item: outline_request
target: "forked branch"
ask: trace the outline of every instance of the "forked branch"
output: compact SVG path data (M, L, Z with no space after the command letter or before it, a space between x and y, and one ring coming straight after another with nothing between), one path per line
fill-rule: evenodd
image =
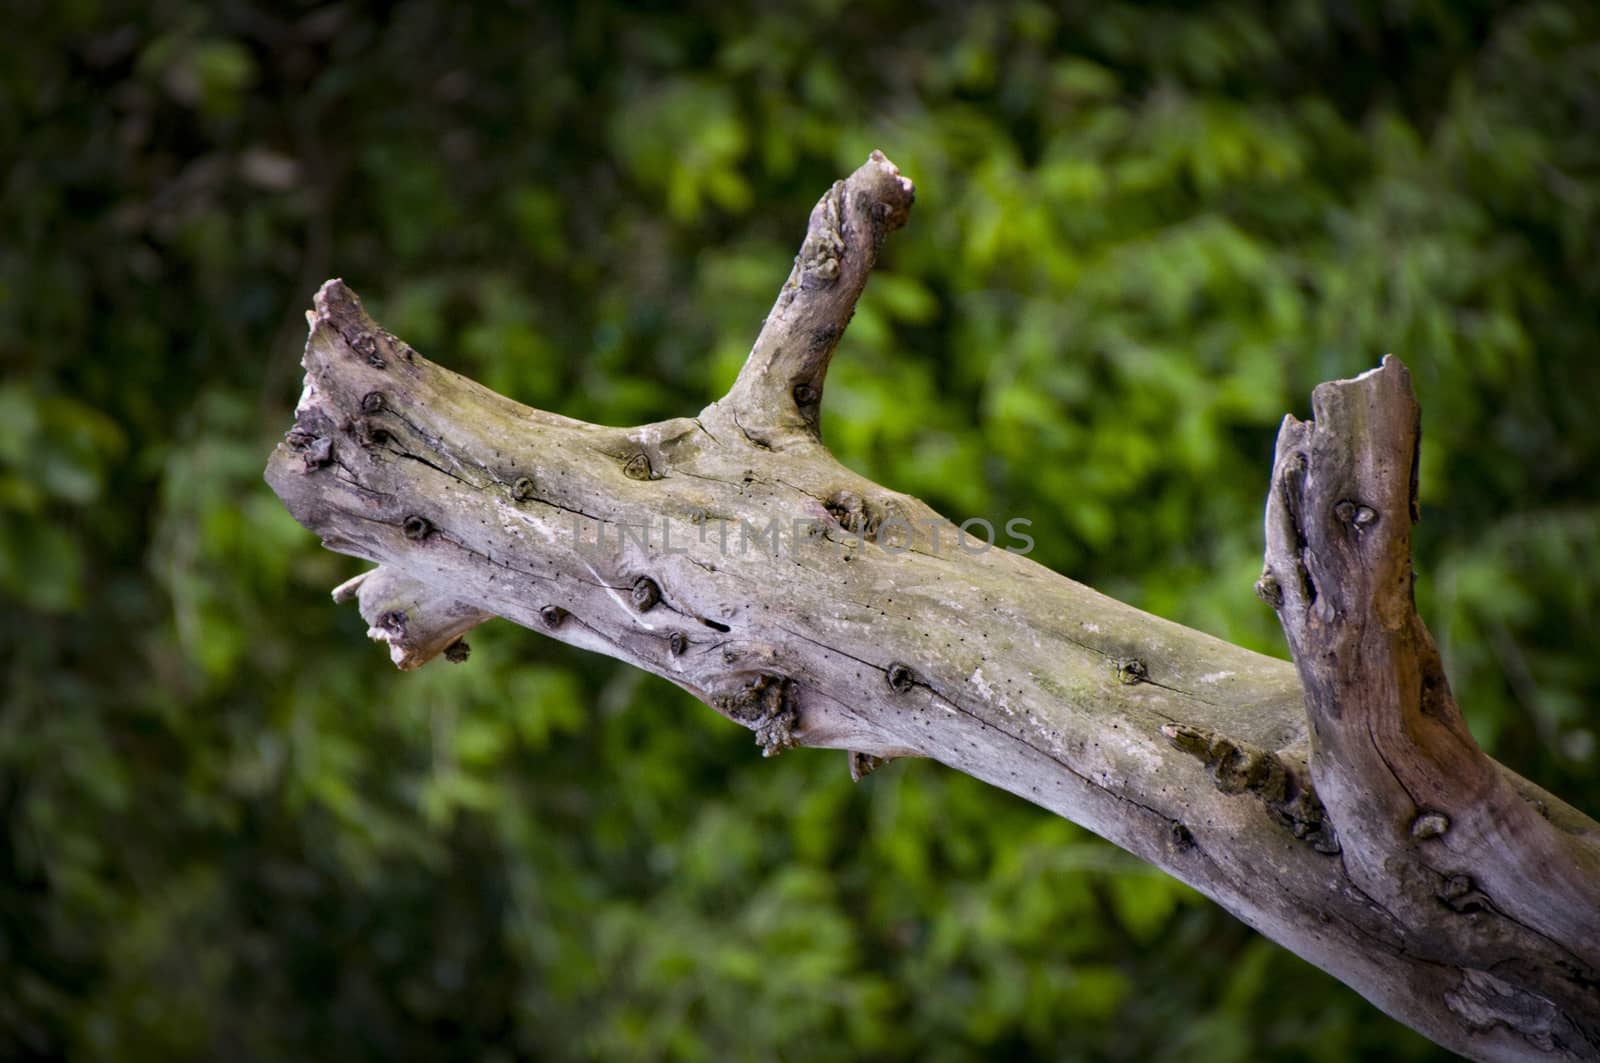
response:
M1329 971L1439 1043L1476 1058L1600 1059L1600 826L1486 757L1467 734L1411 598L1409 531L1414 514L1417 409L1401 364L1317 389L1314 422L1285 421L1273 474L1262 595L1278 608L1297 663L1267 658L1123 605L995 545L986 548L923 504L844 469L817 439L824 372L886 235L906 219L912 186L877 152L814 209L801 253L731 393L694 416L623 429L590 425L521 406L430 362L373 322L351 290L332 280L317 294L295 427L273 454L266 477L295 516L333 548L381 566L343 587L403 668L448 650L470 626L495 615L662 675L753 732L768 756L799 745L850 750L854 776L891 756L929 756L1070 818L1201 890L1259 931Z

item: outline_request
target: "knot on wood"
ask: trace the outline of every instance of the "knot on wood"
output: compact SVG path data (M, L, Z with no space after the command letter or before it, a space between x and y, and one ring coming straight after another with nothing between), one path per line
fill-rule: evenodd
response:
M1454 912L1465 914L1480 911L1493 911L1494 907L1487 895L1480 890L1470 876L1462 874L1455 874L1444 878L1438 892L1439 899Z
M352 351L366 360L371 367L382 370L386 365L375 336L369 331L353 329L344 334L345 341Z
M689 646L689 641L686 635L680 631L674 631L669 635L668 644L669 652L673 657L681 656L686 652Z
M713 695L712 705L732 719L752 729L764 757L775 756L796 745L793 730L798 724L798 714L794 706L793 683L787 678L763 672L733 692Z
M1347 499L1336 503L1334 507L1334 515L1337 520L1351 527L1359 533L1364 531L1378 519L1378 514L1372 507Z
M647 612L656 606L661 600L661 593L659 587L654 580L647 576L640 576L632 585L630 596L632 604L636 610L641 613Z
M551 604L542 607L539 614L542 622L547 629L553 630L558 629L569 615L567 610L559 606Z
M1119 682L1125 685L1135 685L1144 681L1148 678L1148 670L1146 664L1139 658L1120 658L1115 660L1114 665L1116 675Z
M433 524L426 518L420 515L413 514L408 516L403 520L402 529L404 534L409 540L418 541L426 539L434 530Z
M897 524L903 524L909 532L909 524L890 511L888 507L865 499L851 490L842 489L832 493L824 502L824 508L843 530L859 537L866 542L877 542L884 525L886 518Z
M530 477L524 476L519 478L512 484L511 495L513 499L520 502L532 499L535 493L534 481Z
M370 391L363 396L360 403L360 408L363 413L370 415L382 412L385 407L385 400L381 391Z
M916 675L909 666L900 662L892 662L886 672L886 678L889 686L896 694L903 694L911 690L916 682Z
M362 446L383 446L391 441L391 434L386 428L376 424L367 418L363 417L354 419L350 427L352 433Z
M1422 813L1415 818L1411 825L1410 832L1413 839L1424 840L1442 836L1450 829L1450 819L1445 814L1434 811L1428 811Z
M1304 768L1273 753L1210 730L1179 723L1169 723L1162 726L1161 733L1173 747L1201 761L1219 791L1230 795L1247 793L1257 798L1299 839L1306 842L1319 852L1331 855L1339 851L1336 834Z
M1195 847L1196 841L1191 831L1182 823L1175 820L1170 823L1168 830L1168 838L1173 849L1181 852L1189 850Z
M628 478L639 481L648 481L654 478L654 472L649 458L643 451L633 455L624 465L623 472Z
M857 751L849 751L848 756L849 770L852 781L857 783L887 762L887 758Z
M331 438L296 429L291 431L286 437L286 441L292 449L300 454L305 470L309 472L326 467L333 462L334 446Z

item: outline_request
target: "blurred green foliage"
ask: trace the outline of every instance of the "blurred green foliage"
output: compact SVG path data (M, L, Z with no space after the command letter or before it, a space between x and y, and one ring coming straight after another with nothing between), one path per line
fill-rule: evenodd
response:
M1594 812L1600 598L1600 317L1600 11L1587 2L1100 4L522 4L18 1L0 43L0 668L0 1057L120 1059L673 1058L1426 1058L1436 1050L1182 887L1033 807L926 763L897 763L853 788L836 753L758 759L747 735L659 682L498 623L475 635L471 663L398 676L326 591L358 568L296 527L259 479L270 443L290 423L305 305L325 276L345 276L386 324L431 356L527 403L613 424L691 413L731 382L824 187L880 146L918 182L920 203L871 285L829 380L825 433L846 462L953 515L1028 516L1043 562L1158 613L1281 654L1274 618L1251 597L1274 426L1318 381L1367 369L1388 349L1408 359L1426 412L1419 594L1475 731L1500 757Z

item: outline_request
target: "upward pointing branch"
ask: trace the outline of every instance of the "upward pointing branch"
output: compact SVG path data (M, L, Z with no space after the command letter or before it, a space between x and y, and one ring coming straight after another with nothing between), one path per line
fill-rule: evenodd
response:
M1466 973L1442 998L1456 1016L1471 1027L1516 1029L1542 1050L1591 1057L1598 1053L1595 968L1600 968L1600 836L1497 765L1475 743L1449 688L1438 651L1414 605L1410 528L1418 518L1417 479L1420 413L1405 366L1390 354L1379 368L1349 380L1324 383L1313 392L1314 421L1287 418L1280 433L1267 514L1266 571L1257 589L1278 610L1304 689L1311 730L1311 775L1318 795L1337 828L1344 868L1361 893L1407 927L1409 952L1455 965Z
M818 440L821 393L830 359L852 315L885 237L906 222L914 197L914 185L880 152L875 150L864 164L843 181L836 181L811 212L807 233L791 273L767 319L736 382L721 403L751 439L776 450L790 443Z

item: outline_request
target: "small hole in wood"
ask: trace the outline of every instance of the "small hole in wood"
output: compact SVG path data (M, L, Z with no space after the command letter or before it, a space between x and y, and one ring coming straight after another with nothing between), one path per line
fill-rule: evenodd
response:
M899 662L890 664L886 674L888 684L894 692L903 694L907 692L914 686L916 681L915 674L909 666Z

